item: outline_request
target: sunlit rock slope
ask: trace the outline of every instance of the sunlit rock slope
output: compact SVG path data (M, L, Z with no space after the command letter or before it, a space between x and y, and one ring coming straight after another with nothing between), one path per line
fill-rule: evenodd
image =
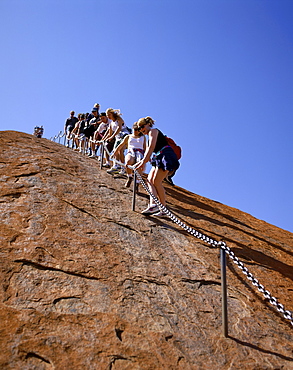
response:
M125 179L115 178L99 168L99 162L81 155L57 143L12 131L0 132L0 202L1 272L0 309L0 369L225 369L293 369L293 327L251 284L233 262L228 261L228 294L229 338L222 337L220 269L218 249L188 234L170 220L141 216L140 211L147 205L147 195L142 189L136 200L136 211L131 211L132 191L123 187ZM224 240L262 284L289 310L293 311L293 235L241 211L202 197L179 187L166 186L168 206L180 219L197 230L217 240Z

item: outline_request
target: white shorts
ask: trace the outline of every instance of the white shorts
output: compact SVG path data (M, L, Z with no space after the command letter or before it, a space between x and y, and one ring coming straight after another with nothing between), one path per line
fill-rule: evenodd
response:
M136 150L130 149L129 148L126 155L130 156L130 157L134 158L136 163L143 159L143 155L144 156L142 152Z

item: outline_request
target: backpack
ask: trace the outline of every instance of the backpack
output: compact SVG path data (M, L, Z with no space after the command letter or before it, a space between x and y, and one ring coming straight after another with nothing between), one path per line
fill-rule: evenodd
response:
M182 155L182 151L181 147L176 144L172 138L165 136L167 141L168 145L172 148L176 155L178 160L180 159Z

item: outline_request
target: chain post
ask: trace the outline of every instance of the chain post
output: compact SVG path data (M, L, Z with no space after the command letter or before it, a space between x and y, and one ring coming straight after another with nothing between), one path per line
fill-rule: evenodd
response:
M228 336L228 318L227 299L227 289L226 268L227 263L226 258L226 254L225 250L221 247L220 248L220 253L221 273L221 278L222 298L222 332L224 337L227 338Z
M100 169L104 168L103 167L104 157L104 143L102 142L100 146Z
M137 180L136 171L134 171L133 178L133 191L132 206L132 211L135 211L136 195L137 184Z

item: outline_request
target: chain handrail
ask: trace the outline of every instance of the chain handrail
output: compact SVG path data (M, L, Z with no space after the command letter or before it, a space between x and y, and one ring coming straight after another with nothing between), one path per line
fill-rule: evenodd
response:
M61 130L58 132L59 133L50 138L50 140L56 142L56 139L59 139L59 143L60 143L60 139L66 135L67 134L62 132L64 131Z
M252 285L256 286L261 293L263 293L264 298L268 299L270 304L276 307L279 312L282 313L285 319L290 321L290 322L293 327L293 315L291 311L285 309L284 305L278 302L277 298L275 297L261 284L259 282L243 263L236 257L234 252L228 247L224 241L217 241L201 233L187 225L182 221L175 216L166 206L162 205L158 198L150 191L139 172L130 166L136 173L136 174L144 188L147 191L161 211L167 215L171 220L192 235L203 241L216 247L216 246L224 250L227 254L247 278L249 280L252 282Z
M258 291L262 293L265 299L268 299L269 303L273 306L275 306L278 312L282 313L285 319L290 321L290 322L293 327L293 313L285 308L283 304L279 303L278 299L275 297L261 284L259 282L243 263L239 259L227 244L223 241L218 241L199 232L191 227L187 225L171 212L167 207L162 204L159 200L150 190L143 179L140 173L133 166L127 165L127 167L131 168L135 173L143 187L152 198L161 211L167 215L173 222L177 224L186 231L197 238L215 247L218 247L224 250L225 252L232 260L252 284L252 285L257 287ZM101 140L102 141L95 141L95 143L102 144L109 156L111 156L105 144L105 141ZM125 163L116 160L116 163L125 167L126 167Z

